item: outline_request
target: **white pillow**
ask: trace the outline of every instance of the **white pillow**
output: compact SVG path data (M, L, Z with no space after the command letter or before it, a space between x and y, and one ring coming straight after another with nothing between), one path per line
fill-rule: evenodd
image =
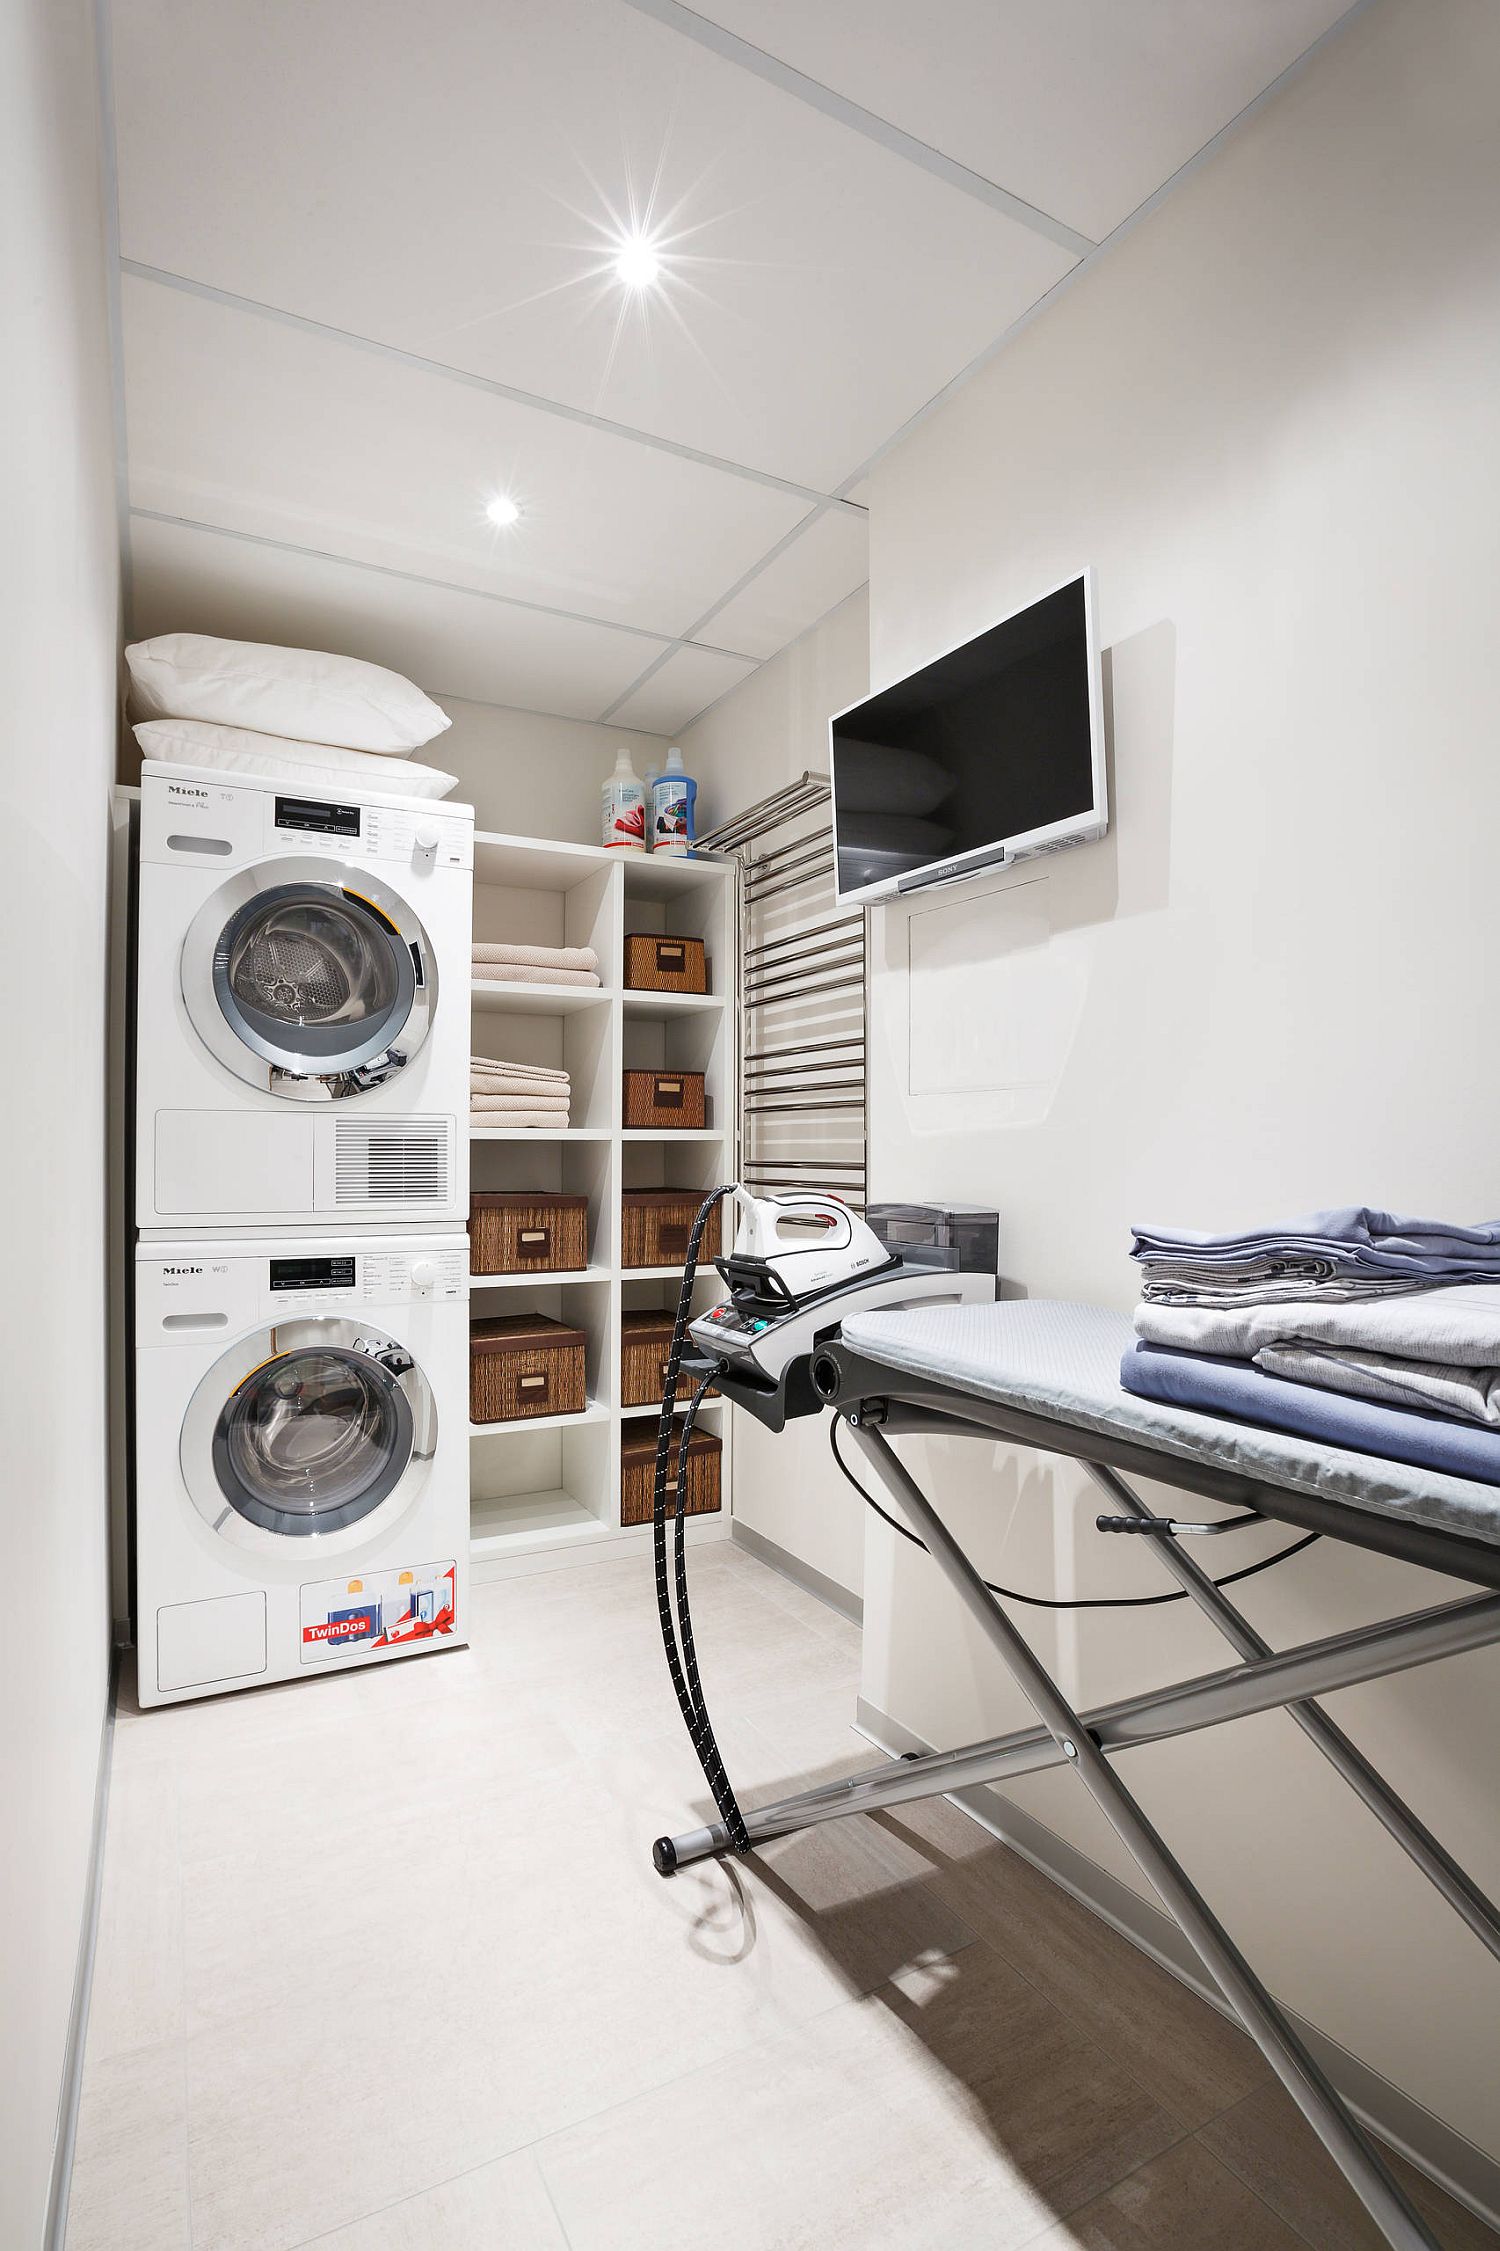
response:
M385 755L401 755L425 744L452 724L446 714L411 682L382 667L340 655L183 633L163 635L131 646L125 652L133 683L135 715L145 719L192 719Z
M271 736L247 730L190 720L166 719L139 724L133 730L144 757L173 764L296 780L331 790L358 782L383 792L417 798L442 798L457 786L457 777L411 760Z

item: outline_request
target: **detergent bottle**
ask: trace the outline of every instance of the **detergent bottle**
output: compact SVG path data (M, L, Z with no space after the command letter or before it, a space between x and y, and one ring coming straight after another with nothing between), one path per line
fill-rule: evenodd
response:
M687 857L695 838L696 781L684 772L681 749L674 745L669 748L665 766L657 776L651 791L651 847L654 853Z
M646 795L642 784L633 769L629 747L621 747L618 752L614 772L603 784L603 843L608 848L630 851L648 850Z

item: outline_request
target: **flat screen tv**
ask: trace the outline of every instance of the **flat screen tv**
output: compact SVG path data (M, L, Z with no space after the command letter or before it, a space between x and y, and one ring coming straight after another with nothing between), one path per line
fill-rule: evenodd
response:
M830 722L837 890L841 901L870 901L989 870L1027 856L1104 835L1108 820L1102 708L1090 576L1087 570L900 681L836 715Z

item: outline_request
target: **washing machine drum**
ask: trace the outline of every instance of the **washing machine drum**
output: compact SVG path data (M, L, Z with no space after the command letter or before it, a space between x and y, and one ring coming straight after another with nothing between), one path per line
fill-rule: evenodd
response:
M436 972L427 936L403 900L364 873L317 861L280 861L240 873L205 903L192 923L183 950L182 992L191 1022L215 1055L242 1079L273 1094L300 1100L340 1099L367 1091L405 1067L426 1037L435 1004Z
M391 1340L346 1321L309 1319L263 1331L226 1354L199 1384L184 1423L181 1452L184 1477L198 1510L214 1530L240 1544L257 1546L344 1531L386 1507L391 1515L414 1498L433 1455L437 1421L430 1388L409 1352Z

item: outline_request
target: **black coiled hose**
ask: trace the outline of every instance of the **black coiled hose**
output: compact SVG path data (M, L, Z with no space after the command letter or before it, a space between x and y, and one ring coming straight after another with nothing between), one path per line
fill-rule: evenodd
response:
M669 1578L666 1535L668 1486L680 1361L689 1321L701 1239L710 1214L733 1189L721 1186L705 1197L692 1225L666 1371L658 1431L653 1500L653 1553L660 1622L669 1671L681 1713L733 1851L743 1855L752 1849L741 1810L725 1770L709 1718L697 1666L687 1583L685 1521L687 1455L700 1403L713 1380L713 1370L698 1383L685 1413L677 1451L674 1569Z

